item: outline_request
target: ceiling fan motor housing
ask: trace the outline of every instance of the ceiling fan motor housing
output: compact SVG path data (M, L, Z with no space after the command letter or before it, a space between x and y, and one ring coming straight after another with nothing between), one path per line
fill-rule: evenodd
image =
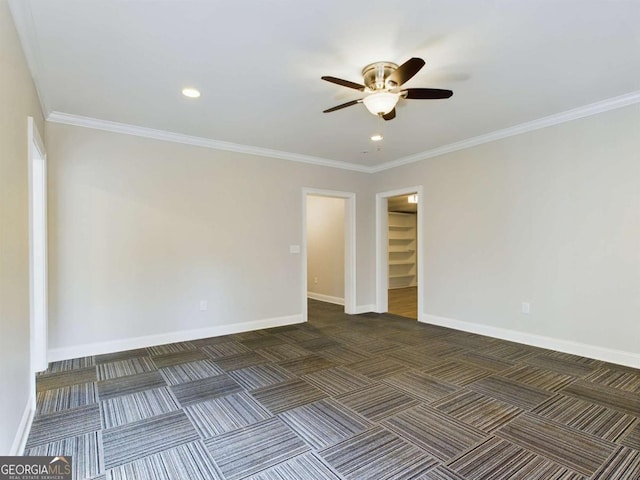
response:
M398 86L393 82L387 82L390 84L387 84L386 79L398 68L397 64L390 62L377 62L367 65L362 71L362 73L366 87L373 91L385 90Z

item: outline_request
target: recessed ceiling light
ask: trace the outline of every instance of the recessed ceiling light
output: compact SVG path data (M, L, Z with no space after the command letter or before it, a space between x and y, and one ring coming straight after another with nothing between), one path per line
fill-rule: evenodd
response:
M381 141L383 138L383 136L379 134L377 134L370 137L372 141Z
M200 97L200 93L197 89L193 88L185 88L182 90L182 94L187 97L192 98L196 98Z

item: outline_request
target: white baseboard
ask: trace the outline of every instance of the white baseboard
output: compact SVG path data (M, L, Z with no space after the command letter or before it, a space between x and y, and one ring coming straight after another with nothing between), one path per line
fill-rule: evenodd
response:
M35 402L33 396L28 399L21 419L8 456L19 456L23 455L25 447L35 414L35 407L34 409Z
M50 362L94 355L98 355L178 342L225 335L294 324L303 323L302 314L292 315L247 322L215 326L197 329L173 332L117 340L52 349L48 350L48 358Z
M376 308L377 307L373 304L368 304L370 305L360 305L356 306L356 309L355 314L361 314L365 313L374 312Z
M344 305L344 298L336 297L308 291L307 293L307 297L316 300L330 303L340 305Z
M586 357L635 368L640 368L640 354L632 352L618 350L566 340L497 327L463 321L423 313L420 320L421 322L492 337L538 347Z

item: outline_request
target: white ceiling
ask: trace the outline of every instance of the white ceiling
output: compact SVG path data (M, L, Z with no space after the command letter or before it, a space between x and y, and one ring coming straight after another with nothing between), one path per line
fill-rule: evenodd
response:
M371 0L246 0L231 2L214 1L16 0L10 3L46 112L61 112L243 145L371 167L427 152L458 142L618 96L640 93L640 0L411 0L382 2ZM395 121L382 122L359 105L328 114L321 110L362 96L359 92L322 81L321 75L331 75L361 83L361 67L375 61L403 62L414 55L426 59L427 65L405 86L453 89L455 95L449 100L400 100ZM184 86L196 86L203 94L199 100L186 99L179 93ZM385 138L379 145L370 141L369 136L381 132Z

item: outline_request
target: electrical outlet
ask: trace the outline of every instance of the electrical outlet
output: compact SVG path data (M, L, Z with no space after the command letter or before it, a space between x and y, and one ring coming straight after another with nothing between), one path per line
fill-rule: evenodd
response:
M522 305L522 314L529 315L530 313L530 303L528 302L523 302Z
M314 284L318 284L318 278L316 275L313 280Z
M207 300L201 300L199 306L200 307L200 311L207 311L208 309L208 304Z

